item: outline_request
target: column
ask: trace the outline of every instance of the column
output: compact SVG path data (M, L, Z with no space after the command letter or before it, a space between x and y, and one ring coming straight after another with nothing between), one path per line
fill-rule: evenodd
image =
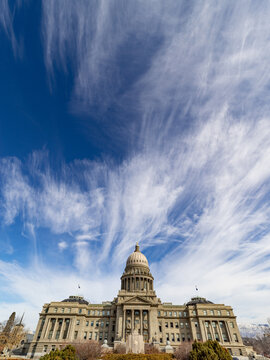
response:
M60 331L59 338L60 339L64 338L63 337L63 333L66 325L65 319L66 320L64 317L63 319Z
M47 330L50 318L48 317L46 317L44 326L42 331L41 336L40 338L43 339L46 337Z
M133 333L134 325L134 309L132 309L131 312L131 333Z
M72 338L72 336L74 328L74 321L71 317L70 320L70 322L68 331L67 335L67 339L71 340Z
M39 333L42 322L42 320L40 317L38 323L36 330L35 337L38 342L37 338L38 334Z
M152 336L151 331L151 311L149 308L148 313L148 333L149 341L150 341Z
M52 318L51 317L48 319L48 323L45 334L44 333L44 338L48 339L49 330L51 326L52 322Z
M220 342L224 343L221 329L220 328L219 321L217 321L217 327L220 338Z
M140 309L140 334L143 335L143 311L144 310Z
M124 308L123 313L123 329L122 334L124 335L122 335L124 342L126 339L125 340L126 336L126 311Z
M228 337L229 342L232 342L232 338L229 326L227 321L223 322L225 323L225 326Z

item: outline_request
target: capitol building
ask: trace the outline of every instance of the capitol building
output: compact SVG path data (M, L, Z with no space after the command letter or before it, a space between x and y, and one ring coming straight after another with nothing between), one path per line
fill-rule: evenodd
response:
M246 355L246 350L241 338L235 316L232 307L224 304L215 304L201 297L195 297L183 305L175 305L161 301L157 296L154 289L154 279L150 271L147 258L141 252L137 243L134 251L127 259L125 269L121 278L121 287L116 298L110 302L102 302L102 304L91 304L82 297L78 296L71 296L66 300L44 304L40 315L35 334L28 353L28 357L38 357L62 345L79 341L96 340L103 344L106 339L109 346L113 347L117 343L125 343L129 334L133 334L135 331L142 335L145 343L155 343L161 350L165 348L167 342L170 341L171 346L175 348L187 342L200 341L205 341L209 339L215 339L233 355Z

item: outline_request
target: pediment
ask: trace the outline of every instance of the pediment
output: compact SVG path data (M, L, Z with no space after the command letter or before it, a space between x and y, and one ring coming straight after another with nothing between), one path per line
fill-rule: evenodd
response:
M153 303L154 302L150 300L145 298L146 297L139 296L135 296L133 297L126 299L128 300L123 301L123 304L147 304L152 305Z

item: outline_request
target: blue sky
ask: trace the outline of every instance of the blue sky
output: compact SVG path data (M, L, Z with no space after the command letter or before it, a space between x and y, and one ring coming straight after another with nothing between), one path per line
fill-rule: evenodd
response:
M116 297L125 263L137 240L150 263L157 293L162 300L182 304L195 294L195 285L199 286L199 294L215 302L232 305L240 322L264 322L269 315L270 277L270 206L269 202L270 178L270 60L269 1L139 1L92 1L76 0L12 1L2 0L0 4L0 39L1 43L0 72L0 300L0 319L5 320L13 310L24 315L27 326L34 330L43 303L63 299L78 292L77 284L81 286L80 293L93 303Z

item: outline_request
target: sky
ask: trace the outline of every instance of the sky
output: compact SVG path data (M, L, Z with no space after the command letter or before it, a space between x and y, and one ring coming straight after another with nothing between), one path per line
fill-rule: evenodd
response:
M149 261L157 295L163 301L183 304L196 294L218 303L232 305L239 322L252 323L265 323L270 314L270 28L270 4L268 0L180 1L68 0L1 0L0 7L0 302L0 320L6 320L14 310L19 315L25 314L25 322L28 329L35 330L39 313L44 303L63 300L70 295L80 294L93 303L114 299L120 287L120 279L127 258L137 241Z

